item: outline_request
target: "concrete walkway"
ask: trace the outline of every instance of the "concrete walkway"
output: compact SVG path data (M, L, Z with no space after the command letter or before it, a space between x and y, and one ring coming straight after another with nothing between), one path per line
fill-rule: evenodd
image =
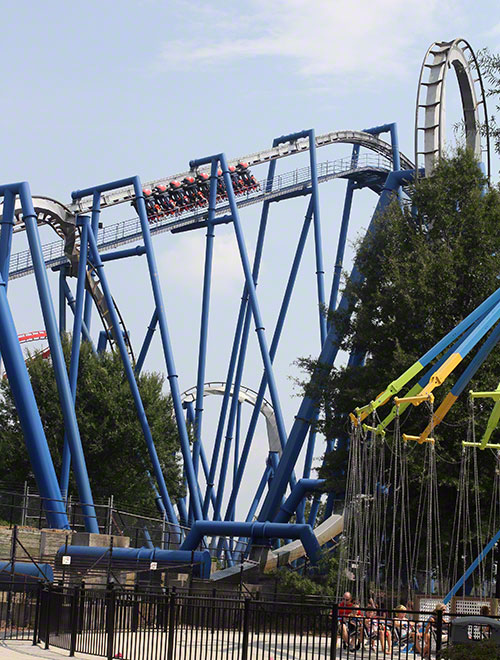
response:
M25 640L0 640L0 660L21 660L21 658L37 658L49 660L61 660L65 657L69 657L69 651L52 647L46 651L41 645L33 646L31 641ZM87 655L87 654L76 653L74 657L85 659L95 658L96 656Z

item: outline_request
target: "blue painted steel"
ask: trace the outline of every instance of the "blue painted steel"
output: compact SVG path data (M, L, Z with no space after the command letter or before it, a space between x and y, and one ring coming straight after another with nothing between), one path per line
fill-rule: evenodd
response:
M310 200L297 246L288 280L272 340L271 344L270 353L274 360L285 319L303 252L312 217L312 202ZM239 463L236 482L233 486L226 511L225 520L228 520L231 513L235 508L238 494L249 453L259 414L267 384L266 374L264 372L259 388L254 408L252 413L247 432Z
M96 515L80 436L64 357L52 302L37 224L37 216L33 207L30 190L27 183L22 183L19 188L19 192L23 213L23 218L31 253L37 287L55 375L66 432L70 446L77 485L87 532L99 533Z
M59 269L59 330L61 337L66 331L66 300L64 290L64 285L66 280L67 270L67 266L64 266Z
M446 605L459 590L464 584L477 567L500 539L500 530L499 530L472 563L462 576L448 593L443 600Z
M81 226L80 248L76 297L73 329L69 379L73 404L75 404L81 341L81 335L83 318L82 317L83 312L86 277L88 246L89 217L83 216L78 219L77 224ZM62 460L60 483L61 492L64 499L66 500L68 493L71 457L68 437L65 432Z
M8 287L10 257L12 244L12 240L14 221L15 193L7 189L4 194L4 199L2 216L0 220L0 274L5 284L6 291ZM0 366L1 364L1 352L0 354Z
M235 332L226 378L226 383L218 423L207 485L203 507L204 516L207 517L209 504L212 496L222 440L227 411L230 399L239 347L242 340L242 335L248 300L247 289L245 284L238 314ZM269 212L269 202L265 200L261 213L254 259L253 272L254 281L257 282ZM269 166L268 174L266 180L266 187L272 186L277 162L272 161Z
M145 254L147 249L142 245L137 245L136 247L127 249L117 250L101 254L101 260L105 262L117 260L134 256L141 256Z
M35 564L31 562L14 562L14 574L15 582L35 582L41 580L52 583L54 580L54 574L51 564L41 563ZM11 580L12 562L8 561L0 561L0 583Z
M0 274L0 352L4 357L5 370L8 377L34 475L44 507L48 524L51 528L68 529L69 526L56 474L39 414L36 402L8 302L5 283Z
M315 495L312 502L310 511L309 516L307 521L309 525L314 526L319 508L321 500L320 496L316 495Z
M123 336L121 332L116 332L116 341L122 360L126 377L130 388L136 409L138 418L147 446L153 469L166 511L170 522L177 525L177 519L168 492L146 415L132 367L130 363L127 350ZM108 308L112 327L119 328L119 320L109 288L105 271L98 250L94 234L90 230L88 237L90 256L92 262L99 275L99 279Z
M187 566L194 564L201 578L206 579L210 578L211 560L209 550L198 551L193 548L194 552L183 550L163 550L156 548L123 548L113 547L111 551L111 566L119 568L121 564L128 564L135 562L138 568L143 567L143 570L148 570L151 562L156 562L159 569L177 565ZM107 555L110 551L106 548L71 545L67 547L63 546L58 549L57 556L69 555L73 558L97 560Z
M100 207L101 203L100 194L94 191L91 213L91 230L97 240L101 209ZM86 291L84 315L84 322L86 327L90 330L91 324L91 318L93 302L93 299L90 291Z
M307 133L309 138L309 147L311 178L311 197L313 206L315 255L318 305L320 336L320 343L322 348L325 339L327 330L325 312L325 299L324 270L322 249L321 226L319 199L319 191L317 165L316 144L314 129L310 129Z
M238 536L253 539L300 539L312 563L316 563L319 558L320 547L311 527L306 524L288 524L269 522L244 522L222 521L196 521L181 546L183 550L195 550L204 536Z
M320 489L325 483L325 479L304 479L304 478L297 481L296 485L287 499L281 506L273 522L280 523L287 523L295 512L307 493L313 491Z
M347 184L340 231L334 269L334 273L329 302L329 310L333 311L336 309L338 293L339 292L345 248L352 204L353 196L355 185L353 181L349 180ZM353 159L359 155L359 145L353 146Z
M147 527L148 526L143 526L143 533L145 541L145 547L152 550L154 549L154 545L152 541L151 536Z
M193 502L193 509L197 519L202 518L201 504L198 497L198 486L191 458L190 443L183 411L178 381L168 329L162 293L159 281L157 268L141 183L138 176L124 179L73 192L71 197L75 200L91 194L95 196L100 193L129 185L133 186L136 199L136 205L141 227L142 235L146 253L155 306L157 312L163 351L179 435L181 450L183 457L189 491ZM173 507L168 515L174 514ZM166 489L162 496L166 494Z
M64 290L64 294L68 304L73 314L75 313L76 303L70 288L65 280L63 286ZM88 329L85 323L86 322L82 322L82 332L83 338L91 344L93 353L98 354L95 348L91 337Z
M214 239L215 235L213 224L215 214L217 187L217 161L214 160L211 165L207 227L204 271L201 318L199 344L195 413L194 428L195 437L193 449L193 462L194 472L197 478L200 451L203 411L204 389L206 361L211 284Z
M208 220L202 220L202 221L191 223L172 229L171 232L173 234L182 233L190 231L207 227ZM225 215L218 217L214 217L211 223L214 227L221 224L228 224L232 222L232 215Z
M152 317L147 329L146 335L137 360L135 367L135 372L137 376L141 373L143 366L145 360L155 331L157 326L158 320L158 316L155 308Z
M234 447L233 478L233 487L235 482L236 478L238 464L239 460L240 450L241 419L242 410L242 406L241 402L238 402L237 414L236 419L236 426Z
M250 308L247 305L241 340L239 357L237 365L227 426L219 476L214 517L215 520L220 520L221 516L222 502L224 490L226 484L234 426L238 404L238 399L244 370L246 353L252 316Z
M7 189L4 193L4 200L0 225L1 230L0 235L0 273L5 284L7 287L9 275L9 266L12 243L12 237L14 222L15 192Z
M100 354L104 353L106 350L108 342L108 336L106 331L102 329L99 333L98 340L97 353Z
M274 517L280 505L281 500L285 493L289 475L296 462L311 423L315 418L317 407L317 401L310 396L305 396L300 406L274 478L259 514L259 521L269 520ZM401 170L389 174L366 234L371 234L375 227L375 219L387 206L390 202L394 193L404 181L412 181L414 174L413 170ZM329 331L318 361L321 365L332 365L338 352L341 340L334 322ZM362 277L355 262L351 274L350 279L355 282L361 281ZM339 309L347 309L350 301L345 293L339 305ZM320 376L314 372L312 376L313 380Z
M246 518L246 522L251 522L253 518L261 499L265 488L267 484L270 477L272 476L273 470L271 466L267 460L265 469L256 491L256 492Z

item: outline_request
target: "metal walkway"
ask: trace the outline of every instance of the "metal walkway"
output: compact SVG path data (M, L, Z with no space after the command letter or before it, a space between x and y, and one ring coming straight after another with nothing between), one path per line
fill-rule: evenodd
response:
M373 178L373 187L379 187L392 167L390 159L382 155L372 154L364 154L354 161L351 157L318 163L318 181L322 183L337 178ZM310 167L305 167L276 176L271 186L265 179L259 182L259 189L247 192L237 198L238 208L261 203L266 200L275 201L310 193L311 177ZM98 245L100 250L113 249L141 238L141 231L139 219L136 217L101 228L98 234ZM207 219L208 206L189 209L175 216L167 216L151 222L151 234L155 235L163 232L187 229L191 226L197 227ZM11 255L9 279L21 278L34 272L29 249ZM43 245L43 255L47 268L54 267L68 262L64 252L64 240L59 240ZM228 201L223 200L217 204L216 215L220 216L229 213Z

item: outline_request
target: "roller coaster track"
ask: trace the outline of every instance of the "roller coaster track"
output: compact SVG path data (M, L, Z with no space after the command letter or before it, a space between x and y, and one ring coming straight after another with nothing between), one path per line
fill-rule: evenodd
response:
M322 183L335 178L363 179L365 184L379 191L387 174L392 168L392 146L375 135L361 131L336 131L316 137L316 148L338 143L356 144L371 150L371 154L320 163L317 167L318 182ZM35 197L33 201L38 223L50 225L63 240L43 245L43 253L46 267L55 267L67 264L69 276L76 275L79 251L79 233L75 221L76 215L92 212L92 198L87 197L67 206L48 197ZM239 196L237 202L240 207L307 194L311 187L311 172L308 166L275 177L272 183L265 180L260 183L259 188ZM93 297L112 349L116 346L116 332L122 332L133 364L134 357L127 332L118 308L114 302L120 321L120 328L114 328L110 321L110 314L99 284L98 275L94 269L90 268L87 275L87 289ZM137 217L99 229L98 244L100 250L111 249L141 238L141 230ZM309 138L286 141L275 147L231 160L230 165L245 161L250 166L262 164L309 150ZM155 234L167 231L181 231L183 227L198 226L206 221L207 211L206 207L189 208L173 216L163 216L152 221L151 233ZM30 250L11 255L9 278L15 279L33 272ZM101 196L101 208L133 201L134 196L132 187L126 187ZM144 184L149 188L178 179L183 179L190 172L184 172ZM24 231L24 226L21 208L17 205L15 231ZM216 209L216 215L220 216L230 211L227 202L220 201ZM401 167L410 169L414 166L409 159L401 155Z
M373 175L373 186L380 188L383 179L391 169L391 161L382 155L366 154L353 161L351 157L332 161L318 163L318 181L322 183L337 178L365 178ZM260 184L259 190L250 191L236 198L239 208L267 201L273 201L309 193L311 183L310 167L303 167L281 175L277 175L271 186L265 179ZM100 250L111 249L140 239L141 231L139 219L136 217L99 229L98 242ZM207 206L195 208L191 208L174 216L165 216L151 222L151 233L156 234L169 231L182 230L183 227L196 226L205 221L207 216ZM77 257L79 237L73 227L73 239L48 243L43 246L44 258L47 268L65 264L69 258L72 264ZM33 272L33 268L29 249L11 255L9 279L22 277ZM227 203L223 201L216 206L216 216L225 215L229 210ZM70 258L68 244L72 250Z
M423 165L426 175L429 175L446 147L445 134L446 123L445 119L446 75L452 66L456 73L462 104L466 145L474 154L477 160L481 162L484 151L486 156L487 177L490 175L490 153L488 119L485 93L477 60L468 42L460 38L449 42L436 42L430 46L425 56L420 73L418 86L415 119L415 162L417 169ZM484 145L481 144L481 127L484 134Z

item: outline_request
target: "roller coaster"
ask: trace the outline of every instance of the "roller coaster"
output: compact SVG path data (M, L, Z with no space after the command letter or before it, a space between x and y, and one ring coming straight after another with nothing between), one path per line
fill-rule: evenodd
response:
M369 189L379 197L367 233L375 231L375 220L394 199L405 199L404 188L417 177L430 174L445 149L445 84L448 71L454 68L462 100L466 142L489 177L490 163L486 99L477 62L470 45L462 39L432 44L425 56L419 78L415 120L415 151L413 160L400 152L396 123L359 130L341 130L319 135L312 129L275 138L270 148L229 160L223 152L189 161L189 170L144 183L136 176L75 190L65 204L48 197L32 196L27 182L0 186L3 205L0 240L0 351L14 397L49 527L69 528L64 502L72 467L88 532L99 533L85 458L85 442L80 436L74 407L81 340L92 342L96 352L111 350L120 353L150 459L144 478L151 477L152 493L173 531L178 530L178 561L184 561L182 551L223 553L231 569L256 556L258 546L268 546L263 564L267 569L307 556L314 564L322 548L342 533L344 516L334 511L333 495L328 494L319 520L323 481L310 478L317 443L315 426L319 403L306 393L288 432L282 410L282 396L273 367L308 238L312 232L315 268L315 290L309 294L317 303L321 364L334 365L343 336L324 310L347 310L349 300L339 290L355 190ZM164 301L153 244L156 234L202 230L206 232L196 383L185 382L177 366L167 320L169 306ZM62 473L56 475L21 350L7 294L7 281L34 274L65 424ZM170 498L135 378L143 367L157 328L178 431L187 491L186 497L174 503ZM217 227L223 223L234 230L244 281L229 358L216 383L206 380L214 248ZM261 309L261 285L257 288L271 207L304 196L307 208L273 330L267 333ZM139 255L146 256L153 306L142 344L134 346L106 273L106 263ZM347 182L334 263L326 265L332 274L328 296L323 251L319 186L338 178ZM265 419L268 447L251 505L244 519L238 520L242 482L260 418ZM263 375L258 383L245 382L251 326L255 329ZM241 216L245 207L258 204L260 215L255 246L250 251ZM368 415L399 392L405 378L371 403L353 413L354 426L360 427ZM206 398L216 394L220 409L215 433L211 437L203 423ZM73 312L71 361L68 375L59 336L67 330L66 308ZM105 209L121 205L134 209L136 216L111 225L103 220ZM350 145L349 157L318 162L318 149L341 144ZM466 327L450 332L450 343L470 327L486 328L489 311L496 309L496 299ZM277 163L304 153L309 164L277 175ZM59 273L58 319L50 291L47 268ZM428 396L439 375L433 370L426 382L407 396ZM13 236L25 231L30 248L13 253ZM92 309L96 309L103 327L96 341L90 332ZM50 225L58 239L41 245L39 226ZM246 403L252 407L247 428L243 429L241 408ZM438 348L419 362L421 369L440 353ZM349 277L354 282L362 277L355 262ZM352 352L349 363L360 364L365 356ZM335 451L336 439L326 438L326 452ZM304 503L311 492L315 496L307 516ZM255 170L267 165L267 173L259 178ZM211 570L205 559L203 563L206 578ZM122 247L139 240L137 248ZM74 295L67 281L75 282ZM308 350L300 345L297 356Z

